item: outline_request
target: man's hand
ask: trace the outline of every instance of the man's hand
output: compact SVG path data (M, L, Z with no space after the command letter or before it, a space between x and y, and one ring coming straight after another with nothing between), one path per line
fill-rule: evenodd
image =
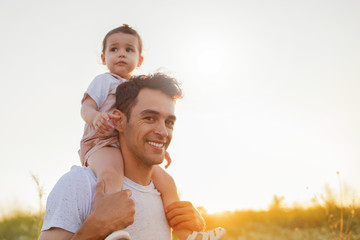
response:
M63 229L54 227L41 233L39 240L46 240L57 239L66 240L103 239L111 233L117 230L123 229L134 222L135 206L134 200L130 199L131 193L130 189L111 194L105 194L105 185L103 181L100 181L97 185L93 208L93 211L85 221L78 231L74 234Z
M96 187L96 192L94 200L93 211L92 215L96 216L96 218L102 226L112 226L111 231L114 231L123 229L130 225L134 222L135 206L134 200L130 199L131 194L132 194L130 190L125 190L111 194L107 194L103 191L105 190L105 185L103 181L100 181Z
M186 229L190 231L196 231L200 232L205 230L205 222L197 209L193 206L191 202L183 201L178 201L169 205L166 209L166 216L169 224L175 231L182 230Z

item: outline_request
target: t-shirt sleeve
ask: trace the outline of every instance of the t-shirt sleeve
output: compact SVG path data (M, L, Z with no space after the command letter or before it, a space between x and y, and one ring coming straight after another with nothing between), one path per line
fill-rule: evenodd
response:
M110 92L111 88L111 77L106 74L102 74L95 77L95 78L90 84L84 95L84 96L81 102L83 103L83 102L87 96L90 96L96 103L99 109L101 107L107 98Z
M81 171L74 171L72 170L61 177L52 190L48 197L43 225L41 231L44 231L54 227L61 228L70 232L75 233L80 227L87 217L91 212L91 191L84 191L91 188L87 182L87 178L81 174Z

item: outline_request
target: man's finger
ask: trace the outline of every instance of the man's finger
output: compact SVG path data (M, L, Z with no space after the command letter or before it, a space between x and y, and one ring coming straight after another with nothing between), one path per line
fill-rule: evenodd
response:
M167 219L171 219L175 217L175 216L182 215L194 215L193 211L186 208L176 208L166 212L166 215Z
M178 225L185 222L191 221L193 219L190 216L186 215L177 215L170 219L168 219L169 226L173 228L174 228Z
M129 198L132 194L132 192L130 191L132 190L127 189L123 190L128 196Z
M192 204L190 202L184 201L176 201L172 203L166 207L166 212L172 211L173 209L182 208L190 207L191 206L192 208Z
M182 222L174 226L171 227L175 230L179 229L180 230L184 230L184 229L188 230L193 231L193 229L202 229L198 226L195 226L194 223L193 223L189 221L185 221L187 222ZM202 230L197 230L200 231L204 231Z

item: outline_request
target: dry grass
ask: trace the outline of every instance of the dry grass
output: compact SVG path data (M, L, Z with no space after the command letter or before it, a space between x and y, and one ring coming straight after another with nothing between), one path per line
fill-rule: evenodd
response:
M247 210L226 212L215 214L208 214L204 208L199 208L207 223L207 229L211 229L220 226L224 227L228 232L224 240L360 240L360 206L355 206L355 199L353 199L353 203L348 206L343 205L343 192L340 188L340 201L336 201L333 193L330 188L326 188L324 197L313 202L313 206L305 209L300 207L286 208L282 206L283 197L274 196L268 211L261 211ZM42 224L43 218L43 213L42 199L44 195L44 191L41 185L38 177L32 174L33 179L35 183L39 198L39 212L34 214L16 210L4 217L0 221L0 240L34 240L38 238Z

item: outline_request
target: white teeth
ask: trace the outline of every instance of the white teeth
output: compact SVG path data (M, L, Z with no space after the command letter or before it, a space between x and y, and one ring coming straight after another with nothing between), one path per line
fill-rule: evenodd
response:
M164 144L152 142L148 142L149 144L159 148L161 148L165 145Z

